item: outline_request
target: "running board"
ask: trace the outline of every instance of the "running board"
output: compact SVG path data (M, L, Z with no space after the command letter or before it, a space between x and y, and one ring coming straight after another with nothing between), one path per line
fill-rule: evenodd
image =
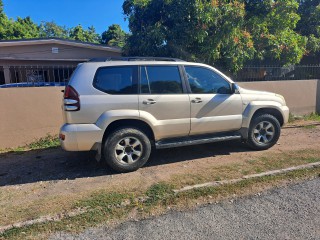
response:
M210 137L208 136L200 138L201 137L193 137L176 139L164 140L158 142L157 141L155 145L157 149L171 148L176 147L188 146L193 145L210 143L217 142L228 141L235 140L239 140L242 138L240 134L234 134L236 135L218 136L214 136Z

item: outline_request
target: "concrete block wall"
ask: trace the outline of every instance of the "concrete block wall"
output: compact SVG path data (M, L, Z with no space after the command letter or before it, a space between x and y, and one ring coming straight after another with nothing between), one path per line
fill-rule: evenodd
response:
M16 88L0 89L0 149L25 145L49 134L58 134L62 121L61 107L62 97L62 87L41 87L39 88ZM307 114L313 112L320 112L320 80L304 80L302 81L285 81L263 82L254 82L238 83L244 88L269 91L281 94L285 97L287 104L293 114L300 115Z

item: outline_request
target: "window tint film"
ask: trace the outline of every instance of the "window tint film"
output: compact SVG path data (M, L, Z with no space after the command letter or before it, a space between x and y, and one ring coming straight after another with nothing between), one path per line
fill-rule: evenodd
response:
M141 93L150 94L175 94L183 92L182 87L182 83L178 66L141 66Z
M137 66L127 66L125 67L107 67L99 68L96 74L94 82L94 87L104 92L111 94L137 94L137 84L135 78L137 71Z
M188 78L189 84L191 88L192 93L215 94L230 94L231 92L231 88L229 82L226 81L223 77L211 70L206 68L189 66L185 66L186 73Z

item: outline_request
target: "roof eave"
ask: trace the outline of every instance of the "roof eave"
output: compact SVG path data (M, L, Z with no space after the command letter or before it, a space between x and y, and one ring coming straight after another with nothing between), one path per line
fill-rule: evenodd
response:
M99 50L112 52L121 53L123 51L119 48L112 47L94 44L82 42L68 40L56 39L29 39L31 40L26 40L6 41L0 41L0 47L21 46L32 45L53 44L60 44L70 46L86 48Z

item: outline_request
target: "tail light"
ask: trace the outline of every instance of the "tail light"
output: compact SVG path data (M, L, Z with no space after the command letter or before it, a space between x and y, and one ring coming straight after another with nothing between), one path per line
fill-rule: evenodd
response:
M80 109L80 102L79 95L76 90L72 87L68 85L66 88L64 92L64 109L67 111L79 111Z

